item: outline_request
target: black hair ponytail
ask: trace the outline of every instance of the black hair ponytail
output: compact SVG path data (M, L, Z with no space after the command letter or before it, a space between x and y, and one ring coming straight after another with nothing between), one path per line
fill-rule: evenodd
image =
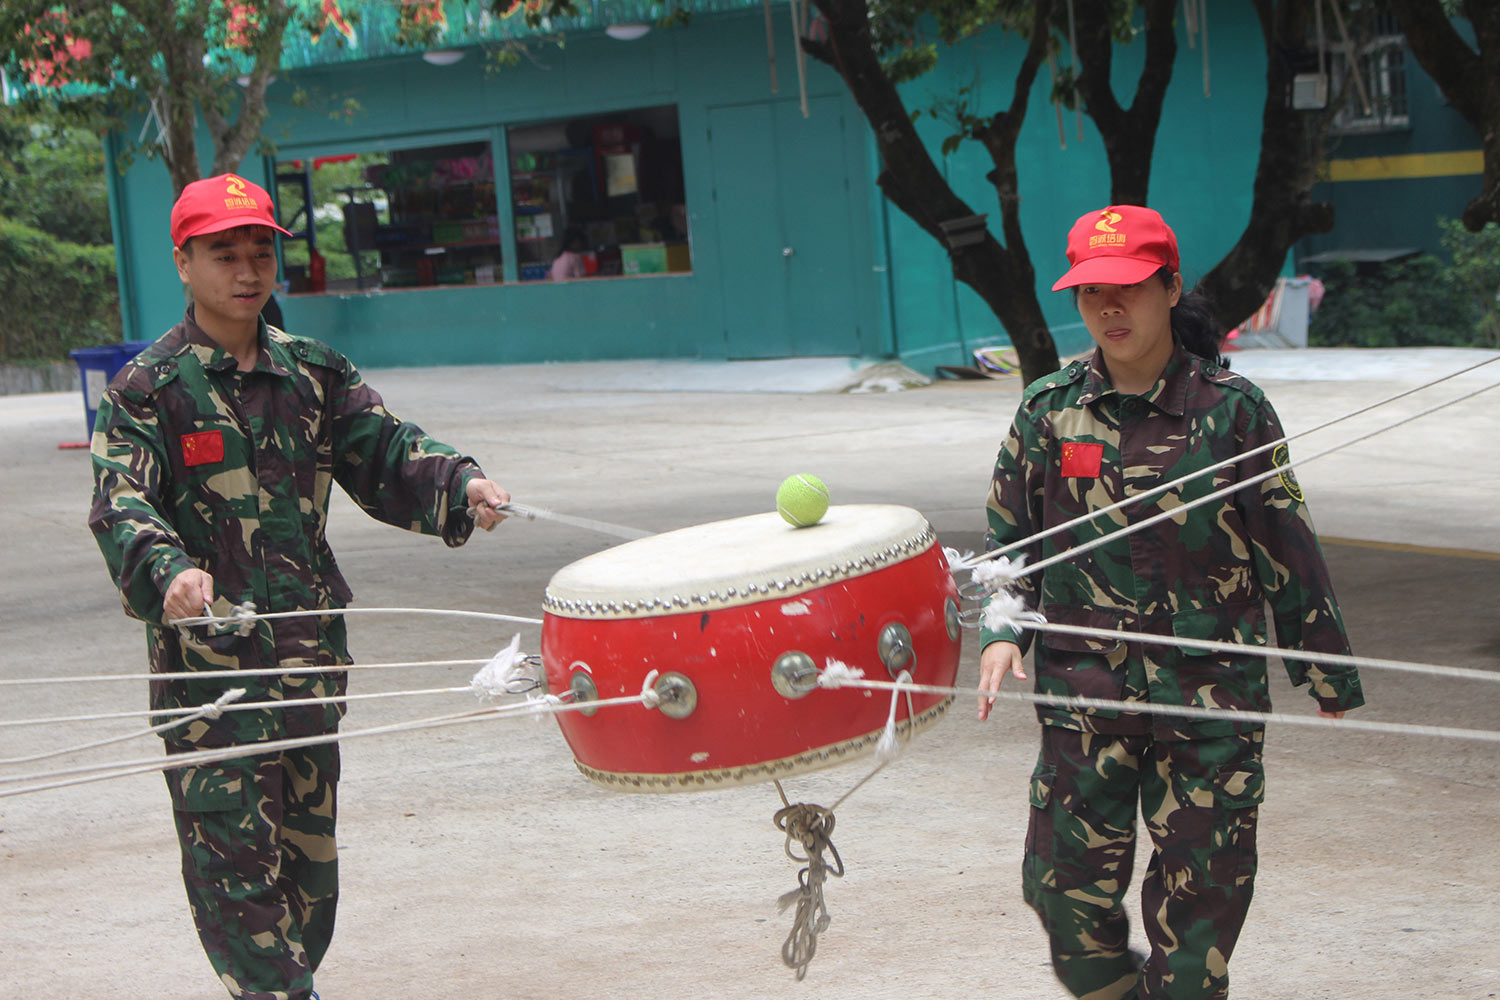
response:
M1171 309L1170 322L1174 338L1187 352L1225 368L1229 367L1227 359L1221 354L1222 333L1210 301L1205 294L1196 290L1190 291L1184 290L1176 306ZM1164 267L1156 273L1169 289L1174 276L1170 269Z

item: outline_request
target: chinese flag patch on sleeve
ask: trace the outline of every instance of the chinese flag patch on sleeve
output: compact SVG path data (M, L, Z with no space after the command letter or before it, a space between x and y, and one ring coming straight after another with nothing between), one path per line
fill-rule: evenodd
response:
M220 462L224 459L224 443L221 429L184 434L180 437L184 465L189 467Z
M1075 478L1098 478L1102 464L1103 445L1099 443L1066 441L1061 444L1061 473L1064 477Z

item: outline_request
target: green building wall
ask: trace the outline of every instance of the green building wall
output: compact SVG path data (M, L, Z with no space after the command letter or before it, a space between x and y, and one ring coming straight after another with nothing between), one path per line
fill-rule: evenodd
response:
M1405 126L1364 133L1334 135L1329 149L1331 175L1338 176L1340 166L1354 160L1369 165L1368 179L1332 180L1314 186L1313 197L1333 204L1337 219L1334 231L1306 238L1299 246L1299 257L1365 251L1413 249L1429 253L1443 253L1438 222L1440 218L1457 219L1482 186L1482 159L1479 138L1470 124L1448 104L1438 86L1407 50L1404 71L1409 123ZM1455 19L1454 26L1471 45L1475 42L1468 21ZM1451 154L1472 154L1456 165Z
M814 118L801 120L789 21L776 8L778 93L770 93L764 20L758 12L701 16L689 27L654 31L639 41L618 42L598 34L571 36L565 48L544 50L541 62L488 74L476 53L450 67L430 66L414 55L286 72L271 88L272 116L263 130L284 160L482 138L495 146L499 191L507 191L504 142L507 126L664 104L677 106L693 257L692 274L563 283L515 282L514 245L504 235L504 285L291 296L282 302L288 329L327 341L365 365L498 363L645 357L713 358L806 355L900 357L919 370L966 360L974 347L1008 342L1003 329L974 293L953 281L946 251L878 195L876 155L868 127L839 78L809 59L806 86ZM1257 156L1265 63L1253 11L1215 8L1207 95L1203 61L1179 24L1180 51L1158 138L1149 200L1178 231L1188 283L1206 272L1237 240L1248 218ZM1067 296L1047 290L1064 268L1065 231L1079 214L1107 203L1110 185L1101 142L1089 119L1064 112L1062 143L1045 68L1034 88L1018 152L1023 223L1043 306L1064 356L1082 350L1088 342ZM181 291L170 263L170 183L160 163L138 160L113 189L127 338L155 337L182 316ZM974 85L979 108L1008 106L1022 42L995 30L944 54L936 72L905 87L909 107L926 109L961 85ZM820 248L812 263L805 254L786 259L802 276L782 286L749 273L766 262L746 257L743 234L775 229ZM975 210L999 219L985 151L972 141L941 161L947 178ZM1128 104L1145 50L1141 42L1116 50L1116 89ZM754 151L759 126L771 152L764 168L725 159L726 150ZM771 311L763 338L744 333L745 309ZM918 128L936 150L949 129L924 114ZM271 160L246 161L240 172L269 186ZM347 118L327 113L351 97L361 109ZM500 232L512 231L502 204ZM294 107L294 89L309 99Z

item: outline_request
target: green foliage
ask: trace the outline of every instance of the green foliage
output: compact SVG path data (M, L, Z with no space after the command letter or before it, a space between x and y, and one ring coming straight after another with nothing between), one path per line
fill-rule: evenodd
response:
M1493 347L1500 347L1500 268L1500 227L1491 221L1479 233L1469 232L1459 220L1439 219L1441 244L1451 259L1450 273L1455 294L1467 300L1475 315L1474 328L1477 343Z
M86 129L71 128L49 111L30 115L14 107L0 106L0 215L70 242L84 244L111 244L111 235L103 148L99 137Z
M0 324L0 363L22 360L65 360L71 348L120 341L121 332L102 143L91 131L69 127L66 121L46 108L32 114L14 107L0 107L0 302L5 303L5 322Z
M98 128L121 131L126 161L135 155L162 156L179 187L200 175L193 125L200 113L214 139L214 165L233 170L251 146L265 114L265 101L257 86L240 87L235 80L245 74L242 62L254 63L251 79L263 81L278 66L284 29L291 19L308 26L323 16L318 0L266 0L257 4L186 2L159 4L76 3L61 5L52 0L8 0L0 6L0 66L6 66L26 108L48 107ZM176 138L171 145L159 144L149 129L139 142L123 127L126 120L149 109Z
M914 43L891 54L883 63L885 71L892 81L899 84L919 78L932 70L937 65L938 53L936 44L931 42L921 43Z
M67 352L73 348L120 342L122 334L112 246L83 246L58 240L46 233L14 221L0 218L0 301L5 303L6 320L0 324L0 363L31 360L67 360Z
M1312 315L1309 327L1309 345L1336 347L1497 346L1494 298L1498 276L1492 260L1450 265L1435 256L1424 255L1402 262L1362 270L1345 261L1331 264L1323 277L1326 292L1318 310ZM1477 292L1472 282L1488 280L1488 293Z

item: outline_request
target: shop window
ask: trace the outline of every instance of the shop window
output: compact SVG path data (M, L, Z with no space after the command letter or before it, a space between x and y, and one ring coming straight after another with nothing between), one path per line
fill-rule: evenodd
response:
M518 276L523 281L584 277L636 276L691 271L691 245L685 201L677 111L672 105L512 127L508 131Z
M283 269L289 293L310 293L498 283L502 277L493 158L487 141L289 161L277 163L278 220L296 235L283 241Z

